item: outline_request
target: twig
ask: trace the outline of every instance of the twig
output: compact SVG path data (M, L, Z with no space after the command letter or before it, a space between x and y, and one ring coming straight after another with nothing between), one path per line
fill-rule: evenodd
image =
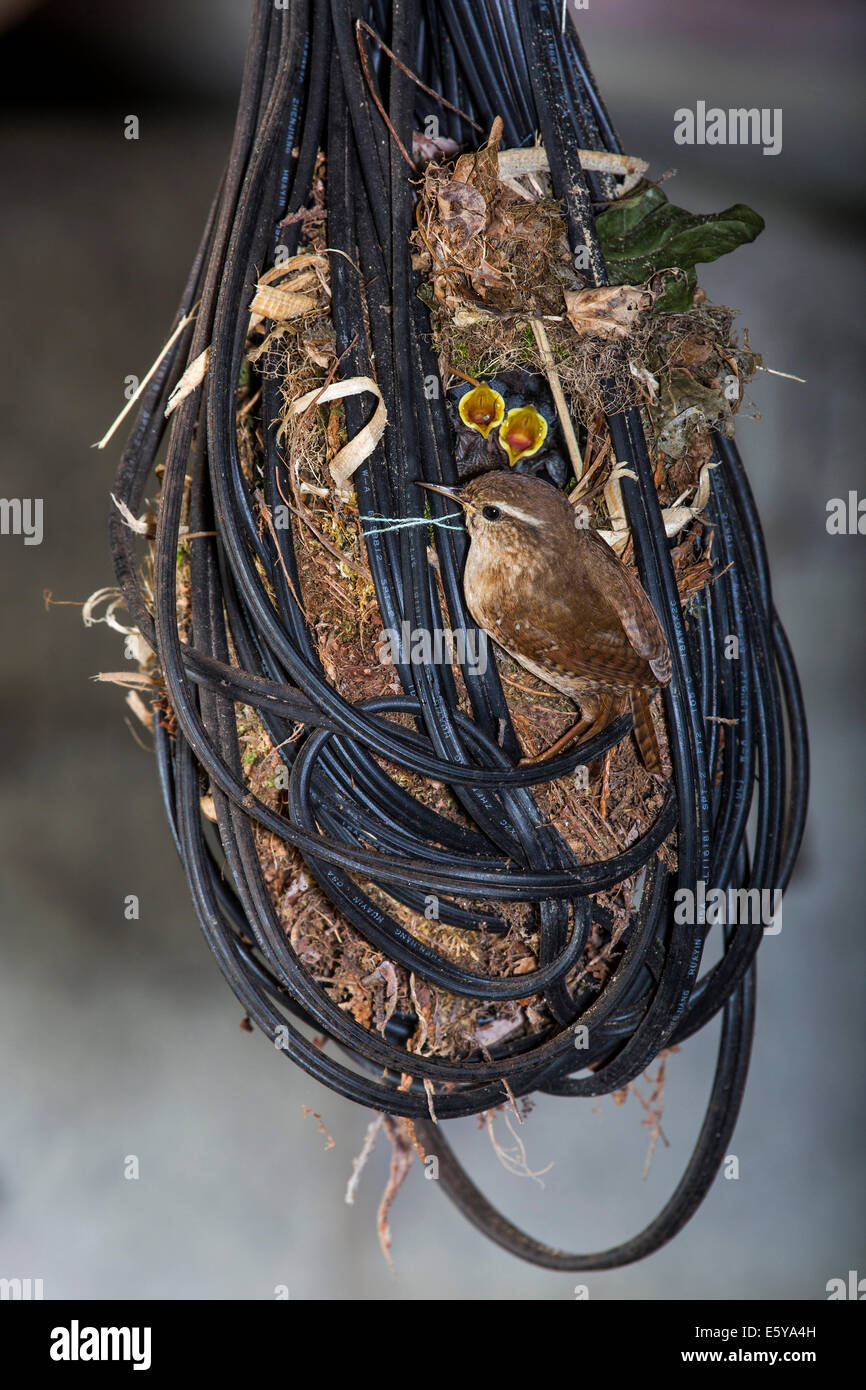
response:
M501 679L510 685L527 693L548 698L561 700L563 698L559 691L551 690L536 689L513 678L508 676L504 672L500 672Z
M325 1151L330 1149L336 1147L336 1141L327 1129L321 1116L318 1112L313 1111L310 1107L302 1104L302 1110L305 1115L311 1115L317 1120L319 1129L327 1141L325 1145Z
M269 532L282 568L287 585L301 613L305 614L305 610L289 574L276 533L271 512L260 490L256 490L255 495L262 518Z
M579 484L582 475L583 464L578 443L553 357L548 336L543 324L539 318L532 318L531 323L532 329L554 400L558 416L576 480Z
M390 1255L391 1237L388 1217L390 1209L407 1175L414 1158L414 1148L409 1138L395 1123L393 1117L383 1114L383 1124L392 1146L392 1157L387 1185L381 1201L377 1217L377 1228L381 1250L388 1264L394 1267Z
M365 30L402 72L422 90L441 104L458 115L476 130L483 132L483 127L476 123L470 116L439 93L424 84L419 77L404 64L364 20L358 19L356 23L356 31ZM358 36L360 46L360 33Z
M408 152L396 131L375 89L370 71L366 52L361 35L361 28L363 21L356 21L356 35L362 69L367 85L373 100L381 116L403 157L413 171L417 173L417 165Z
M647 162L637 157L608 152L578 149L576 153L583 168L595 172L604 172L619 176L631 176L644 174L649 166ZM543 146L539 145L528 148L518 148L500 151L498 156L500 177L518 177L530 174L549 172L548 156Z
M102 439L93 446L99 449L104 449L117 429L139 398L147 385L155 374L167 353L174 343L194 317L195 308L189 313L184 315L174 331L161 350L150 368L124 407L109 427Z
M360 1151L353 1161L351 1175L348 1182L344 1199L347 1204L354 1204L355 1199L361 1175L375 1144L376 1137L383 1124L383 1114L379 1113L368 1125L362 1147Z
M496 1137L493 1125L493 1111L488 1111L484 1117L491 1144L498 1159L508 1172L515 1176L528 1177L537 1182L540 1187L545 1187L540 1178L554 1166L552 1162L542 1169L534 1171L529 1168L525 1145L519 1134L514 1130L507 1110L503 1114L504 1123L515 1141L512 1149L505 1148Z

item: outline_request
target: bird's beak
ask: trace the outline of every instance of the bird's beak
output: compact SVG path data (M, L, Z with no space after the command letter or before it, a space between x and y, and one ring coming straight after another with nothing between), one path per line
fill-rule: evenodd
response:
M417 482L416 485L426 490L436 492L455 502L465 510L472 510L471 504L464 500L458 488L439 485L434 485L423 482Z

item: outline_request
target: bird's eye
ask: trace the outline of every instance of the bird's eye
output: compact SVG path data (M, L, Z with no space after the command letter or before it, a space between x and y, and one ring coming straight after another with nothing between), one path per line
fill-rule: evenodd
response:
M492 522L501 518L501 509L489 503L482 508L482 514L485 519Z

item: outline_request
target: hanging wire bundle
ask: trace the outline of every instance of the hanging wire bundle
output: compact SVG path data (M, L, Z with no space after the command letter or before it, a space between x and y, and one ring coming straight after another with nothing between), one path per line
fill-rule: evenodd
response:
M297 256L317 171L326 159L328 279L337 377L374 380L388 417L384 432L352 477L370 577L384 628L472 630L460 586L467 539L460 526L400 525L424 508L417 482L456 483L452 425L442 392L428 389L439 370L411 252L418 184L406 154L432 108L457 148L502 117L504 141L515 148L541 139L572 249L589 248L588 286L608 283L593 212L615 195L609 175L584 172L576 150L622 152L576 37L554 0L332 0L295 0L287 8L256 0L232 152L177 314L169 347L147 387L117 475L111 537L117 579L133 622L154 654L162 692L153 731L164 803L206 940L250 1019L314 1078L361 1105L412 1120L419 1145L438 1158L440 1183L471 1221L512 1253L561 1271L614 1267L648 1255L680 1230L702 1201L728 1148L745 1083L753 1024L755 955L762 934L751 925L725 925L719 961L701 975L704 925L678 922L672 906L678 888L784 889L797 853L805 815L807 747L797 675L775 611L756 508L735 445L719 434L704 521L714 537L711 581L684 617L638 407L612 412L607 421L639 573L666 631L674 668L663 702L672 774L653 820L618 854L586 863L539 812L534 793L627 740L632 720L622 715L600 735L538 765L522 766L498 667L460 654L461 701L450 664L398 660L399 692L353 702L339 694L306 618L294 531L261 524L291 492L278 379L263 370L252 415L260 447L252 471L239 454L236 386L243 367L251 304L264 271L278 291L284 262ZM717 1065L701 1133L673 1196L655 1220L633 1239L598 1254L572 1254L540 1244L501 1217L466 1176L442 1133L442 1121L483 1112L534 1092L595 1098L627 1087L665 1049L682 1043L720 1013L722 1024ZM535 996L545 1002L547 1026L458 1058L406 1051L416 1019L394 1012L382 1029L356 1021L299 957L277 913L255 837L264 830L296 852L343 922L397 968L455 997L496 1005ZM537 967L518 976L478 974L407 929L398 905L420 914L431 899L454 931L503 933L514 905L534 915ZM588 943L596 895L634 877L639 885L613 967L602 987L565 985ZM256 796L245 773L237 709L254 710L286 772L280 804ZM128 516L138 517L156 470L160 499L147 583ZM419 779L448 788L461 814L447 818L416 793ZM354 439L369 421L369 398L345 396L345 434ZM184 524L189 567L186 621L178 627L178 553ZM193 389L176 390L194 363L203 364ZM739 661L720 657L730 634L739 639ZM448 506L433 494L431 520L447 518ZM675 862L659 853L676 839Z

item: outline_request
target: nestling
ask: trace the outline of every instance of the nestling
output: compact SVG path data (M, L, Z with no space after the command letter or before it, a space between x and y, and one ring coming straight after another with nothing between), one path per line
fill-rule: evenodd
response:
M475 622L531 673L576 702L582 719L544 755L556 754L576 738L591 738L630 707L637 741L647 771L661 774L659 750L649 704L649 692L671 680L671 664L668 644L654 609L636 576L593 529L578 525L574 509L565 495L537 477L502 471L484 473L459 488L425 487L442 493L462 506L471 542L463 579L466 604Z

